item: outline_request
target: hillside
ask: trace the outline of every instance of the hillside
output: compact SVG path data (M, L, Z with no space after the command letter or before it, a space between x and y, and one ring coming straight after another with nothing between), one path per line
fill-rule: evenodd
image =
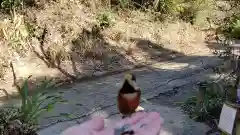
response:
M16 0L14 4L7 0L3 0L0 24L0 41L1 47L0 54L1 58L0 79L1 88L4 88L10 95L15 94L16 90L13 86L13 77L10 63L12 62L15 71L17 83L21 82L29 76L32 76L30 84L35 85L46 77L55 79L58 84L66 82L71 82L85 76L86 77L96 76L141 66L159 61L163 61L182 56L190 56L201 50L209 51L209 41L215 40L215 34L214 30L219 24L213 23L223 21L226 16L231 15L235 8L231 7L231 3L227 1L214 1L208 0L186 1L180 1L166 0L166 6L156 5L150 1L136 4L132 1L126 2L120 1L120 3L112 0L110 5L108 1L94 0L90 2L78 0L71 0L49 1L41 0L40 1L30 0L26 1Z

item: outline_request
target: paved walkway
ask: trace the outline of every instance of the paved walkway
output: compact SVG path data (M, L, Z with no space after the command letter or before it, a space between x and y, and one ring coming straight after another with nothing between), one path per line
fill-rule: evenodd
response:
M174 102L183 101L189 96L193 95L195 91L193 88L194 84L198 81L203 80L213 79L217 77L212 71L210 67L219 65L220 60L213 56L208 54L207 55L203 52L195 56L183 57L170 61L157 63L142 69L135 70L134 72L137 78L137 82L142 89L143 94L143 98L148 100L142 102L141 106L147 110L152 110L160 112L163 117L164 117L165 121L164 127L161 135L202 135L208 128L205 124L194 122L181 112L180 108L174 104ZM40 135L57 135L64 129L77 123L80 123L93 115L100 115L106 117L106 124L111 123L120 118L117 111L116 104L116 95L123 82L123 73L111 76L102 78L98 80L75 84L71 86L67 86L63 88L59 88L59 91L64 92L64 98L68 100L69 104L60 104L51 112L47 114L40 119L40 123L42 130L38 131ZM70 113L72 118L60 117L49 117L52 116L57 116L61 113Z

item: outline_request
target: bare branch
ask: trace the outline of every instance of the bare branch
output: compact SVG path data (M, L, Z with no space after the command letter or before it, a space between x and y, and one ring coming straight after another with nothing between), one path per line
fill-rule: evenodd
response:
M8 92L6 92L8 91L2 88L0 88L1 91L3 91L9 101L10 97L10 96Z
M45 26L42 34L40 38L39 37L40 43L40 48L41 52L43 55L42 57L38 52L34 51L37 56L42 60L43 60L45 64L49 67L56 68L62 73L66 76L71 78L71 79L75 80L78 78L75 76L70 74L66 71L60 67L60 59L58 58L56 59L57 63L56 65L55 62L52 61L52 60L47 54L44 49L44 42L46 37L47 31L47 27Z
M20 93L21 88L17 83L16 75L13 65L13 64L11 60L10 65L12 71L13 79L13 86L15 86Z

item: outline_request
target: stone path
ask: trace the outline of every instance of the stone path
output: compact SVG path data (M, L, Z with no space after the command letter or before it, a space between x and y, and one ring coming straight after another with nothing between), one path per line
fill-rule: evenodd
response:
M148 100L142 102L141 106L147 110L159 111L164 118L165 122L161 135L191 135L189 134L202 135L208 128L205 124L194 122L181 112L180 108L174 104L174 102L186 100L187 97L193 95L195 91L193 88L196 81L214 79L218 77L212 72L211 67L221 64L221 61L209 53L203 52L193 56L188 56L179 58L166 62L160 62L141 69L135 70L133 71L137 78L137 82L142 89L143 98ZM64 98L68 100L69 104L58 104L53 111L45 115L40 119L40 123L42 130L38 131L40 135L57 135L62 131L68 127L83 121L94 115L100 115L106 117L106 124L111 123L120 118L116 106L116 96L118 91L122 84L123 78L123 74L119 74L102 78L101 79L82 83L79 83L61 88L57 90L64 92ZM71 118L59 117L52 117L54 116L58 116L62 113L70 113L72 117Z

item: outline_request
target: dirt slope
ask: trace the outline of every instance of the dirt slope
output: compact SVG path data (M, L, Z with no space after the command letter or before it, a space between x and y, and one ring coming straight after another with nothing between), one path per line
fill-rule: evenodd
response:
M197 26L193 26L187 23L181 21L171 22L165 22L153 21L153 15L149 12L143 12L139 10L113 11L109 11L101 8L98 4L95 9L88 5L88 6L79 1L62 1L58 3L51 2L45 5L40 9L32 8L26 8L23 13L16 15L16 19L20 20L9 24L16 26L20 24L30 27L23 27L33 30L27 32L32 38L26 38L22 44L24 46L20 50L23 55L7 51L9 44L8 40L4 40L0 43L4 47L0 51L3 57L2 59L7 63L11 60L16 71L17 78L19 82L30 75L33 75L32 85L45 77L52 78L59 80L70 78L75 79L80 77L97 75L116 70L127 68L132 68L137 65L142 64L153 63L157 61L163 61L182 56L189 56L203 50L209 51L204 42L206 33ZM13 80L11 71L6 63L5 73L3 79L0 81L1 87L5 88L10 94L14 94L16 91L12 85ZM104 29L100 29L96 26L100 23L98 19L102 13L109 15L109 20L110 26ZM20 22L21 18L25 20ZM20 45L15 47L19 49Z

